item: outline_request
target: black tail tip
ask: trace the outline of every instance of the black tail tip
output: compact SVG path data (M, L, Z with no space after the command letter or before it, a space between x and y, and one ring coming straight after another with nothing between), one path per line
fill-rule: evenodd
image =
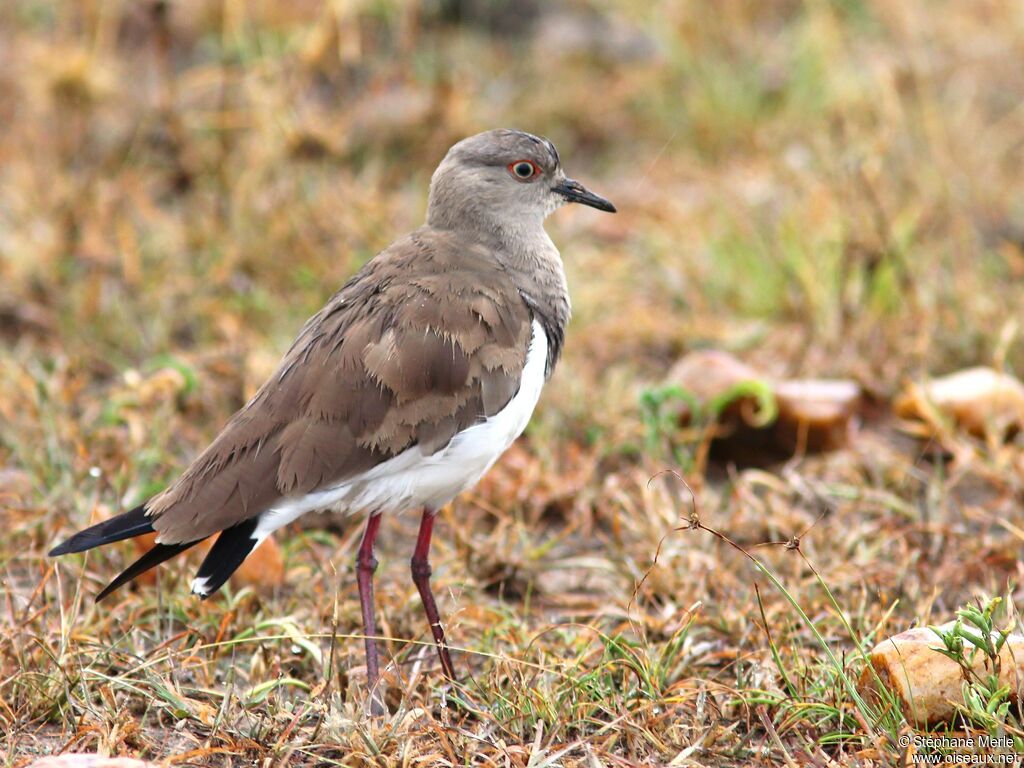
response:
M81 537L77 534L70 537L54 547L47 553L47 557L56 557L77 552L82 551L78 545Z
M58 557L63 555L77 553L91 549L105 542L96 536L94 529L87 529L84 531L77 533L59 544L50 550L48 554L49 557Z
M109 585L102 590L102 591L95 595L94 600L94 604L99 604L109 596L119 585L112 587L112 585Z
M131 510L95 524L77 533L50 550L49 556L53 557L85 551L96 547L153 532L152 520L147 514L144 503Z

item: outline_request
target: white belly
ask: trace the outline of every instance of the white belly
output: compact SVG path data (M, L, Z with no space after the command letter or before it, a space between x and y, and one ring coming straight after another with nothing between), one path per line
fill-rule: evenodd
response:
M445 448L426 456L415 446L361 474L335 486L300 497L285 499L261 514L253 539L262 540L272 532L312 510L334 508L348 513L371 512L399 512L425 507L436 510L476 483L498 458L524 430L538 401L545 377L547 354L547 337L541 325L534 319L530 345L518 392L498 414L455 435Z

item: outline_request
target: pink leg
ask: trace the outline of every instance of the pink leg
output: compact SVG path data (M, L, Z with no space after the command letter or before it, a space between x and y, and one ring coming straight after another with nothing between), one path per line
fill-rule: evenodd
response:
M429 562L429 551L435 515L430 509L424 509L421 520L417 541L411 563L412 578L419 592L437 649L442 669L447 679L455 681L455 674L449 653L435 600L430 587L429 578L432 572Z
M374 555L374 544L381 522L381 516L377 514L369 517L361 544L358 551L356 572L365 637L365 648L368 684L372 692L379 676L378 651L375 638L377 633L374 611L373 575L377 566L377 561Z

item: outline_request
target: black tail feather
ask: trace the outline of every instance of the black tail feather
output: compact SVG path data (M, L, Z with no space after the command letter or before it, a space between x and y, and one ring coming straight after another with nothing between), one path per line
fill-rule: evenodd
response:
M205 600L219 589L250 553L258 542L252 536L258 524L257 516L222 531L201 565L194 582L193 591Z
M163 562L177 555L195 545L198 541L167 545L163 544L156 544L119 575L98 594L95 599L97 603L117 589L138 576Z
M53 557L71 553L82 552L102 545L153 532L152 520L146 513L145 504L99 523L77 533L50 551L49 556Z

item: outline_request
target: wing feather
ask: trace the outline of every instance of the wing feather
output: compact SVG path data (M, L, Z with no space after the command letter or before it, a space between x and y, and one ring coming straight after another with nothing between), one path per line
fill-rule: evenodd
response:
M251 519L284 497L313 492L349 479L417 444L427 453L443 449L457 432L501 410L517 392L529 344L532 316L510 276L479 245L461 242L455 233L421 230L389 248L365 266L303 328L276 372L174 484L146 505L161 543L176 544L203 538Z

